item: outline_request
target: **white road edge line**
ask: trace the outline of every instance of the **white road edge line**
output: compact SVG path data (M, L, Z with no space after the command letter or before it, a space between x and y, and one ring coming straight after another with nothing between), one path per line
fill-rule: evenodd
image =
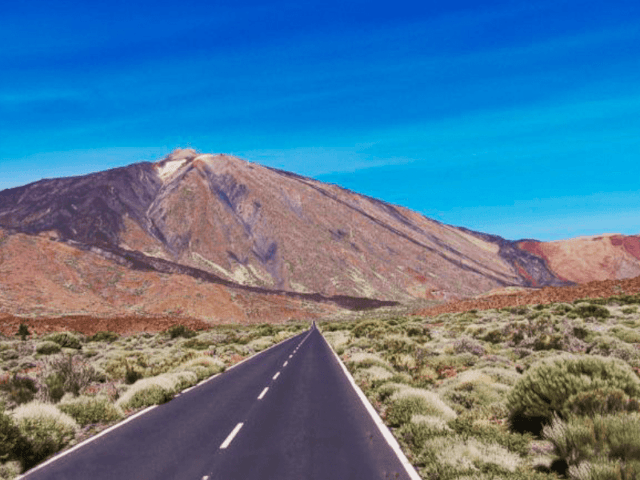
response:
M355 382L352 376L342 361L326 340L321 333L321 336L335 357L352 386L383 436L398 458L405 469L411 480L421 480L421 478L413 466L402 451L396 439L377 413L375 409L369 402L365 395Z
M280 372L277 372L273 377L273 378L271 379L276 380L280 374Z
M236 425L236 426L229 435L223 443L219 448L222 449L226 449L243 426L243 422Z
M258 397L257 396L258 400L261 400L265 395L269 389L269 387L265 387Z
M159 406L153 405L131 416L95 435L89 438L67 450L60 452L45 462L38 465L18 476L15 480L19 480L42 468L89 443L144 414ZM270 350L285 342L291 340L298 335L294 335L266 349L256 353L229 367L225 371L212 376L187 389L180 392L183 393L210 381L222 374L257 356ZM305 338L306 339L311 332L309 332Z
M69 449L59 453L45 462L38 465L16 478L16 480L24 478L34 472L69 454L74 451L106 434L115 429L131 421L157 407L159 405L153 405L131 416L115 425L110 427L82 442Z

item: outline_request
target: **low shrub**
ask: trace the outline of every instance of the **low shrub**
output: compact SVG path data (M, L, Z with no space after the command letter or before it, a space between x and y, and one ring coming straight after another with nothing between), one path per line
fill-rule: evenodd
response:
M118 340L119 336L116 332L108 331L100 331L91 336L87 340L91 342L105 342L110 343Z
M16 458L16 454L19 449L23 448L22 444L23 440L19 429L15 423L13 418L4 411L4 408L0 408L0 463L6 462Z
M630 398L623 390L612 388L600 388L588 391L580 392L569 397L564 405L563 414L564 419L570 416L588 416L614 414L621 412L636 412L640 411L640 401L636 398Z
M581 355L561 355L540 362L529 369L515 385L506 398L509 410L511 424L514 429L530 431L537 434L541 431L543 424L550 422L555 415L562 415L567 401L572 395L600 388L620 389L631 398L640 398L640 381L629 365L615 358Z
M530 443L533 438L530 434L522 434L510 432L503 426L476 420L472 413L466 413L447 423L461 438L476 438L489 443L497 443L510 451L519 455L524 456L529 452L529 447Z
M46 395L51 401L56 402L60 400L65 393L69 392L77 397L82 389L88 386L94 381L98 379L98 375L95 369L79 355L60 355L58 356L49 358L41 374L43 378L43 382L46 387Z
M482 356L485 352L483 345L475 339L467 337L462 337L455 341L453 346L455 353L459 354L467 352L477 356Z
M373 330L385 330L389 327L382 322L377 320L366 320L358 323L352 328L351 332L354 337L359 338L364 336L368 336Z
M431 339L430 335L429 328L424 325L417 323L408 323L403 326L404 330L407 336L412 337L419 337L423 341Z
M57 343L52 341L45 341L37 344L36 347L36 352L40 354L47 355L59 353L62 347Z
M391 354L412 353L416 347L415 341L405 336L397 334L390 334L392 335L387 335L377 340L377 350Z
M435 392L402 385L396 392L392 394L389 400L389 407L387 411L387 420L390 425L396 427L404 424L410 421L413 415L420 414L437 416L446 420L450 420L456 418L457 414L447 405L443 401Z
M640 477L640 416L632 413L620 413L622 414L588 417L572 417L565 421L556 417L551 425L545 427L543 431L544 438L552 442L559 464L565 466L566 470L559 473L568 473L573 478L598 479L634 479Z
M21 404L29 402L33 399L38 391L38 387L35 380L30 377L14 374L5 381L0 383L0 390L6 393L9 401L16 404Z
M19 476L22 470L19 462L11 461L13 462L0 463L0 480L12 480Z
M122 413L111 401L107 396L97 396L93 397L87 396L80 396L73 398L63 398L58 405L59 410L69 415L82 426L94 423L109 423L118 420L122 417Z
M176 370L192 371L197 377L197 381L203 380L215 374L223 372L225 369L224 363L218 360L208 356L199 356L179 366Z
M432 437L426 441L421 455L418 461L426 466L422 471L424 478L461 478L465 474L470 478L479 478L478 474L488 470L490 475L486 478L514 478L510 474L514 472L522 462L520 456L495 443L485 442L472 437L465 438L457 435L448 435Z
M631 329L622 327L617 327L611 330L614 336L627 343L640 343L640 333L636 330Z
M375 354L363 352L356 352L347 358L345 363L353 368L366 368L374 365L378 365L388 369L391 371L393 370L389 363L381 357Z
M166 332L171 339L174 339L180 337L187 338L191 338L197 335L196 332L181 324L171 326Z
M80 340L77 336L69 332L56 332L46 336L44 339L45 341L49 341L57 343L60 347L64 348L81 349L82 347Z
M116 406L123 409L132 409L165 403L171 399L175 393L182 389L195 384L198 381L195 372L183 371L178 372L151 377L140 380L132 385L116 402Z
M409 422L405 423L399 430L397 436L403 440L412 450L416 455L421 451L427 440L433 437L450 433L453 430L448 426L446 421L439 417L426 415L413 415Z
M75 420L52 405L35 401L16 408L13 412L14 419L25 442L25 446L18 454L18 458L24 469L28 469L65 447L74 437L79 427Z
M584 319L591 318L601 319L603 320L609 318L611 314L607 307L591 303L589 304L580 304L575 307L574 312L579 316Z

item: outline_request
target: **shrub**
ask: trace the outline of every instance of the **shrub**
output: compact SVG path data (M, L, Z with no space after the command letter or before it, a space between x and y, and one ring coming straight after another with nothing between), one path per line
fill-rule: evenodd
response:
M43 340L54 342L64 348L81 349L81 344L80 339L76 336L68 332L58 332L47 335Z
M7 381L0 383L0 390L6 392L10 401L16 404L21 404L29 402L34 398L38 390L35 380L26 376L19 376L15 373L13 376L7 379Z
M44 383L47 388L46 394L51 401L55 402L59 401L66 392L71 393L77 397L81 390L89 385L98 378L98 374L94 368L83 360L81 356L64 355L60 355L55 357L50 358L43 371Z
M550 422L555 414L562 415L568 398L581 392L602 388L612 388L621 390L630 397L636 398L640 396L640 381L629 365L617 359L597 356L583 356L563 355L540 362L529 369L516 384L508 395L508 405L512 427L518 430L524 430L539 433L544 423Z
M347 364L353 368L366 368L374 365L378 365L388 369L392 371L390 364L381 357L375 354L363 352L356 352L349 357L346 361Z
M15 458L15 454L22 446L23 440L19 429L15 423L12 417L8 415L4 412L4 408L0 408L0 463L2 463Z
M115 404L122 409L132 409L164 403L170 400L176 392L183 388L193 385L197 382L197 377L195 373L183 371L170 374L163 374L155 377L151 377L140 380L131 386Z
M421 415L413 415L410 420L401 427L398 432L398 437L402 439L415 453L419 453L427 440L433 437L446 434L452 431L445 420L435 416Z
M619 339L627 343L640 343L640 332L632 329L621 327L617 327L612 329L612 333Z
M119 420L122 416L122 412L105 396L97 396L93 397L85 396L81 396L76 398L64 399L58 404L59 410L69 415L82 426L94 423L107 423Z
M410 421L412 416L418 414L423 414L437 416L444 419L449 420L456 418L456 413L449 406L448 407L436 393L426 390L414 388L407 386L401 386L397 392L391 394L389 408L387 411L387 420L390 426L399 426Z
M352 334L357 338L368 336L369 333L374 330L386 330L387 326L381 322L376 320L366 320L356 324L352 330Z
M213 375L219 373L225 370L225 364L219 360L206 356L200 356L189 361L178 367L177 370L190 371L196 374L198 382Z
M577 315L585 319L588 318L604 319L609 318L611 314L607 308L603 306L599 305L591 304L580 304L573 310Z
M22 470L19 462L9 462L5 463L0 463L0 480L12 480L18 477Z
M339 356L344 353L346 345L349 343L349 336L348 332L340 331L331 331L323 334L326 340L330 345L334 349Z
M567 418L571 415L584 416L588 416L612 414L620 412L635 412L640 411L640 402L636 398L631 398L623 391L619 389L609 388L600 388L575 394L568 398L563 409L563 417Z
M385 352L389 354L410 353L415 349L416 344L414 340L404 336L395 334L385 336L377 341L378 350Z
M47 355L59 353L62 347L57 343L52 341L45 341L37 344L36 348L36 352L40 354Z
M52 405L35 401L15 408L13 416L22 436L24 437L26 444L22 451L18 452L19 457L24 469L28 469L65 447L73 439L79 425L69 416L63 413Z
M458 478L459 474L466 473L471 478L478 478L477 473L488 468L493 471L488 478L513 478L510 474L515 471L522 461L518 455L510 452L503 447L494 443L486 443L474 438L464 438L453 434L453 436L437 436L426 440L420 462L426 465L426 469L422 471L428 475L424 478Z
M477 341L471 338L466 337L462 337L456 341L453 346L455 353L459 354L467 352L477 356L481 356L484 355L485 351L484 347Z
M506 448L510 451L518 454L524 456L529 452L529 447L532 437L530 434L521 434L509 432L502 427L488 422L475 421L472 413L465 413L447 423L457 434L463 438L475 438L488 443L496 443Z
M430 339L430 332L428 328L424 325L417 323L408 323L404 325L404 329L408 337L427 337L427 339Z
M179 337L187 338L191 338L197 335L196 332L181 324L177 324L170 327L166 332L172 340Z
M564 464L573 478L582 471L582 478L630 479L637 478L640 472L640 418L637 414L621 413L623 414L588 417L572 417L566 421L556 417L551 425L544 427L543 436L552 443L560 464Z
M17 335L20 336L22 341L26 341L26 337L30 335L30 333L27 325L23 323L20 323Z
M135 369L128 366L127 364L126 372L124 378L126 385L130 385L134 383L143 377L142 373Z
M120 336L116 333L111 331L100 331L95 334L87 339L88 341L93 342L105 342L110 343L117 340Z

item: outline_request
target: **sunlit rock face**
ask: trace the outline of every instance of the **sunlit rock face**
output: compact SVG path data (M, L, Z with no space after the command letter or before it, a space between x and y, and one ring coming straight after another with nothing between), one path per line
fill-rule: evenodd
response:
M439 223L413 211L305 177L247 162L232 156L201 154L191 149L178 150L156 163L146 162L84 176L47 180L0 192L0 225L9 233L41 234L86 252L91 251L133 270L181 274L231 287L242 286L257 292L270 291L374 299L396 303L422 299L447 300L472 296L501 287L559 285L585 281L606 273L610 279L640 274L637 237L610 236L597 240L607 248L573 248L575 243L522 241L516 242ZM588 262L588 274L578 274L582 262Z

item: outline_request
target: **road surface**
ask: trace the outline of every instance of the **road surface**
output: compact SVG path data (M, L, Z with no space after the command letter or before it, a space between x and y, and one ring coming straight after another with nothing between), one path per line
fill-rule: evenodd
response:
M106 434L43 466L26 473L25 479L88 480L136 479L153 480L344 480L409 479L407 473L371 418L318 329L313 328L261 353L234 368L143 414Z

